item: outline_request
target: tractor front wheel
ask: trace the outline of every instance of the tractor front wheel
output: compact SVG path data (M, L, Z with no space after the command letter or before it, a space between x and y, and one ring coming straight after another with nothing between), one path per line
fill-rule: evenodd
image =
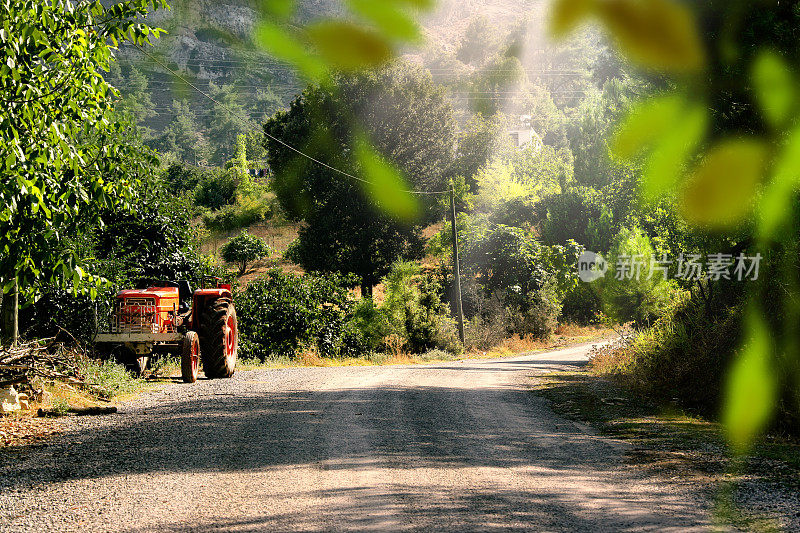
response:
M205 375L209 378L230 378L234 373L237 360L238 344L238 327L235 309L232 302L227 299L219 299L209 303L201 316L200 327L200 351Z
M186 383L192 383L196 382L198 375L200 355L200 343L198 334L193 331L189 331L183 341L182 349L181 366L182 379Z

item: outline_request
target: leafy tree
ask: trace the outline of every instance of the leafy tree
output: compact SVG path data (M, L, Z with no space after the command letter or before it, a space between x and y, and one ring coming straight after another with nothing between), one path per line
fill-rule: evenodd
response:
M191 219L188 198L169 194L163 183L151 177L136 187L135 197L128 210L107 210L102 213L103 225L92 229L89 233L93 245L92 255L103 275L118 283L128 283L140 279L190 280L194 284L200 284L205 270L212 270L207 258L198 253L199 242Z
M269 163L275 175L274 188L281 205L290 218L304 221L299 237L288 256L310 271L330 271L356 274L360 279L364 295L388 272L390 265L398 259L420 257L422 250L421 228L415 215L417 200L409 195L382 196L383 192L396 188L404 180L387 172L367 173L368 169L388 169L388 163L378 154L369 154L362 139L367 136L388 160L404 170L407 178L401 188L443 190L446 186L446 171L453 156L455 130L452 111L441 90L435 87L429 75L414 67L396 66L386 70L337 78L335 86L312 86L293 102L289 111L276 114L265 126ZM276 138L301 149L331 167L346 170L369 183L354 180L306 159L274 140ZM396 211L397 205L406 206L408 210Z
M510 322L510 333L547 337L554 327L559 314L564 293L574 287L574 271L577 247L572 243L569 251L562 247L549 247L541 245L530 232L508 226L492 225L480 232L468 244L464 251L464 270L477 280L485 296L498 298L502 302Z
M568 146L566 127L567 120L564 114L556 105L549 90L541 85L530 84L521 99L519 108L520 114L531 116L531 126L545 144L553 147L557 150Z
M128 119L137 124L140 129L140 133L143 139L149 139L152 135L152 130L147 126L146 121L156 115L150 93L148 92L149 84L148 78L139 70L131 65L125 84L125 88L121 91L122 97L115 107L117 111L123 113Z
M485 66L475 73L470 84L470 95L469 100L471 108L476 112L486 116L490 116L502 111L502 104L505 100L505 96L510 87L514 87L526 79L525 71L519 59L515 56L498 55L487 62Z
M259 170L267 167L267 153L263 141L263 134L262 134L255 130L251 130L246 133L246 151L249 161L252 162L251 167Z
M511 177L514 181L525 184L528 189L541 196L567 190L573 179L573 158L569 149L563 148L557 151L551 146L540 146L532 143L524 149L515 151L510 159L513 170Z
M676 294L674 282L665 278L661 272L650 272L650 260L655 254L648 236L638 228L623 228L616 237L608 258L609 265L616 265L617 272L609 270L600 281L596 282L605 306L606 314L621 323L631 321L639 325L651 324L667 306Z
M483 213L493 213L502 205L516 198L527 198L531 201L535 201L542 197L559 192L571 181L570 155L568 151L557 153L549 146L530 145L524 149L511 151L505 158L496 158L489 164L479 170L475 177L479 189L475 199L476 210Z
M485 117L477 113L471 117L458 135L458 146L455 159L450 173L455 176L463 176L467 181L473 193L478 188L474 178L480 168L487 164L492 157L501 153L506 153L511 150L511 142L505 131L504 124L500 117Z
M263 88L259 88L253 98L248 100L247 104L252 116L260 115L259 119L262 123L276 112L285 108L284 102L275 92L271 86L266 86Z
M572 120L567 126L571 150L574 156L574 177L577 184L600 188L611 182L618 167L626 166L617 161L612 160L608 140L611 136L618 121L629 104L627 90L617 81L613 80L606 83L602 92L592 94L582 102Z
M471 71L470 67L458 60L455 53L434 41L429 41L423 51L423 59L424 63L431 71L434 81L445 86L455 87L459 87L463 81L467 79Z
M541 262L537 260L541 251L541 245L528 233L518 228L498 225L483 233L464 250L464 262L465 268L473 269L478 275L485 290L489 293L517 290L525 294L542 285L548 275Z
M501 205L510 200L524 197L538 199L536 191L530 189L523 183L514 179L514 167L509 161L495 160L479 170L475 178L478 188L478 192L475 197L475 207L478 212L485 213L492 213Z
M485 17L481 16L472 20L466 31L456 54L457 59L463 63L479 65L496 51L499 40L495 30L489 20Z
M613 232L610 210L603 204L601 195L589 187L575 187L563 193L549 196L539 202L535 208L541 225L541 233L543 241L548 244L564 244L571 239L576 241L591 250L599 252L604 252L610 249Z
M17 282L24 295L33 296L41 283L58 278L73 278L76 287L91 277L80 264L75 250L66 250L58 244L64 234L79 223L87 224L98 217L102 207L121 203L131 197L131 186L147 164L132 162L127 156L136 148L117 143L122 126L108 119L114 96L114 89L104 81L100 71L108 71L115 47L121 41L129 40L144 45L158 32L139 22L150 9L165 4L155 0L122 1L107 9L100 1L72 2L65 1L4 0L0 5L3 26L0 77L0 103L4 106L0 121L0 157L4 178L0 184L0 202L4 207L0 214L0 268L3 292L8 292Z
M213 210L217 210L227 205L232 205L236 200L236 195L237 185L236 176L232 169L224 170L217 169L207 173L199 184L195 192L194 198L198 204Z
M239 275L243 275L246 272L247 264L253 261L267 256L271 253L271 249L264 240L243 230L239 235L225 244L221 250L222 257L226 262L238 264L239 271Z
M214 141L215 148L211 160L217 164L221 164L234 156L238 136L248 128L247 123L243 123L242 116L249 116L241 100L240 92L236 88L234 84L220 85L209 83L210 94L218 103L214 104L208 123L209 135ZM266 110L258 110L263 113Z
M387 333L394 333L404 340L404 348L412 353L421 353L436 348L454 352L460 351L454 323L447 310L447 306L440 297L442 289L438 280L429 274L423 274L418 263L401 261L393 265L391 270L384 279L384 301L379 309L388 327Z
M538 199L535 197L526 195L513 197L499 202L496 207L489 215L489 220L493 223L524 229L530 229L540 222L537 217L537 212L536 207Z
M189 164L197 165L210 159L211 150L207 141L195 119L194 113L189 102L185 100L174 100L172 104L173 118L167 126L159 139L154 142L154 146L161 151L172 153L180 160Z
M201 167L195 167L190 165L179 163L173 163L164 171L163 178L170 193L182 195L188 192L193 192L201 182L207 179L210 171Z

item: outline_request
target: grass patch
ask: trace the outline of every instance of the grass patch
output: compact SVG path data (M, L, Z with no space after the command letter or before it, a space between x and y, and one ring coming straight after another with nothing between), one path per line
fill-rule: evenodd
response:
M144 390L147 384L145 380L133 377L123 366L110 361L98 361L91 359L86 359L81 362L80 371L91 391L102 398L109 399L124 394L128 394Z
M551 337L546 339L536 339L528 337L521 338L516 335L502 340L498 345L486 350L469 350L458 358L495 358L506 357L522 353L549 350L608 338L617 334L613 329L599 326L579 326L571 324L560 325Z

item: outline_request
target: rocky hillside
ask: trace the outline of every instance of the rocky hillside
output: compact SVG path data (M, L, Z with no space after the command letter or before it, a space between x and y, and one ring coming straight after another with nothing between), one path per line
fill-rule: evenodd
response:
M301 83L287 66L274 60L255 44L252 33L260 17L257 0L173 0L171 10L160 10L150 16L149 22L168 31L156 44L153 53L193 84L243 114L250 116L255 124L287 103L303 89ZM144 108L133 106L133 113L145 127L150 143L163 152L179 153L177 158L206 160L213 164L221 164L229 153L221 145L231 145L242 120L230 121L230 114L203 96L135 48L129 47L120 51L119 70L111 73L111 80L129 99L145 103ZM565 63L560 53L543 58L542 23L547 0L440 0L433 11L423 14L421 18L426 39L423 46L403 51L407 59L427 65L439 80L452 86L481 66L480 61L457 58L461 44L477 21L482 21L484 31L496 36L494 42L484 43L479 36L474 47L501 50L510 34L521 31L525 37L526 57L519 56L531 76L539 69L559 70L572 67L569 60ZM325 16L342 16L344 12L341 0L297 0L297 8L291 23L299 25ZM213 154L207 157L195 154L189 157L179 149L180 138L189 143L193 137L187 124L194 125L209 147L203 152ZM187 102L181 109L176 108L175 100ZM552 65L552 57L559 57L560 65ZM229 126L219 125L225 121L232 122Z

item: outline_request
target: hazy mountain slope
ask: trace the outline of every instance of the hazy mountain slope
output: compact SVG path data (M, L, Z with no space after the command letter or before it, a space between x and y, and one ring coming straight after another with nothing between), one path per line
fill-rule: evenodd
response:
M184 113L188 110L199 134L212 147L209 162L220 165L228 153L219 145L232 143L236 129L254 131L264 118L289 101L302 90L302 84L287 66L273 59L253 42L253 30L260 16L257 0L175 0L171 10L160 10L150 16L148 22L167 31L150 51L190 82L253 120L253 126L244 126L239 118L220 134L220 122L231 121L231 114L209 100L134 47L123 48L119 54L118 71L112 72L111 81L130 99L152 101L152 108L136 115L141 124L147 127L150 143L163 151L170 151L166 130L178 120L173 101L185 99ZM482 62L456 59L460 44L472 22L482 18L492 37L485 45L491 57L507 48L512 31L524 36L520 61L529 82L543 85L553 92L556 99L563 94L561 105L574 103L584 94L585 82L576 83L574 75L561 76L562 71L580 69L585 78L585 64L592 58L585 48L571 54L568 48L553 49L544 39L544 14L548 3L544 0L440 0L434 10L421 16L425 41L421 47L404 50L404 58L431 68L437 79L459 91L464 90L464 80L484 67ZM341 0L298 0L296 12L290 23L299 25L318 18L344 15ZM465 98L454 92L457 102L466 102ZM512 99L514 95L506 94L497 97Z

